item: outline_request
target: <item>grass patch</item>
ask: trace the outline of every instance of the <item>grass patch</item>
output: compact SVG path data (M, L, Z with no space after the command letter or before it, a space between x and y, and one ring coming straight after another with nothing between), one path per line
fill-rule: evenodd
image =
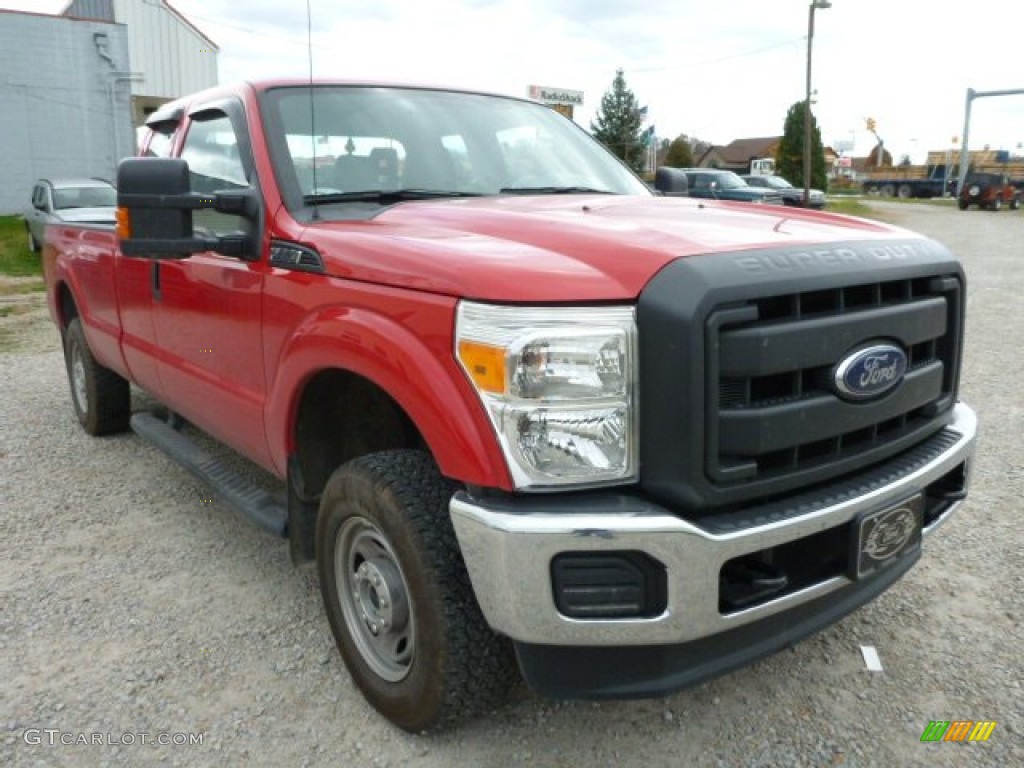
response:
M26 231L23 219L17 216L5 216L0 218L0 275L17 276L15 277L42 276L42 266L39 254L34 253L28 248Z
M882 219L878 211L859 199L838 199L829 197L825 210L826 212L867 218Z

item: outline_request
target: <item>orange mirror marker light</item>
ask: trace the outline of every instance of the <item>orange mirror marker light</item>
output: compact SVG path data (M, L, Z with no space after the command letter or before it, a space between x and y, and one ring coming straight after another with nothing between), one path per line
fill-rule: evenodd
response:
M132 231L130 213L127 207L118 207L116 211L116 234L119 239L130 239L132 236Z
M459 342L459 356L460 360L474 382L480 390L498 394L505 393L506 372L505 349L476 342L463 340Z

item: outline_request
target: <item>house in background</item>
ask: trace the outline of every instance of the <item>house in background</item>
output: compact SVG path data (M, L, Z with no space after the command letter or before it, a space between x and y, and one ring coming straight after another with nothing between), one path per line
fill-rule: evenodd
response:
M21 212L29 203L32 187L38 178L97 176L113 180L119 159L136 154L136 129L157 106L186 93L217 85L217 48L165 0L73 0L61 15L0 10L0 166L0 215Z
M698 160L698 166L734 171L739 174L747 174L755 171L751 168L752 161L767 158L774 160L782 138L781 136L737 139L727 145L710 147ZM823 151L825 167L831 171L837 162L839 155L831 146L824 146Z
M730 170L740 174L749 174L751 161L764 158L774 158L777 149L781 141L781 136L737 139L727 145L710 147L698 160L698 166L703 167Z

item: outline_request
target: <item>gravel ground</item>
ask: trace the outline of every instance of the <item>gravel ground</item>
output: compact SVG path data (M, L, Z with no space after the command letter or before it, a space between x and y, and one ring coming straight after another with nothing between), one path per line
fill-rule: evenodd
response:
M134 436L90 440L74 422L56 333L39 308L1 318L0 352L0 766L168 765L513 766L895 766L1024 765L1022 638L1024 567L1019 517L1024 490L1022 358L1012 339L1024 312L1024 281L1021 268L1024 217L1015 213L960 212L939 206L874 203L892 220L942 240L963 257L969 277L968 343L962 396L979 411L983 429L971 500L927 545L923 561L895 588L839 624L766 661L666 699L615 703L555 702L521 689L507 707L453 732L430 738L406 735L376 716L351 683L334 647L311 572L292 569L285 544L261 533L209 497L184 471ZM996 720L999 724L985 744L921 744L919 736L932 719ZM28 728L135 743L60 745L26 743L35 733ZM160 734L201 734L202 745L145 746ZM859 646L875 645L885 671L867 672Z

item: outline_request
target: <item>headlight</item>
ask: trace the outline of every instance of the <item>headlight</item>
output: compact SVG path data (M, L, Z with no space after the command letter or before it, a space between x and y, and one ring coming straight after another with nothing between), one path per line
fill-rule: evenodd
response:
M633 307L508 307L461 302L457 310L455 354L486 408L509 465L516 488L533 490L566 485L587 486L633 481L636 475L635 354L636 327Z

